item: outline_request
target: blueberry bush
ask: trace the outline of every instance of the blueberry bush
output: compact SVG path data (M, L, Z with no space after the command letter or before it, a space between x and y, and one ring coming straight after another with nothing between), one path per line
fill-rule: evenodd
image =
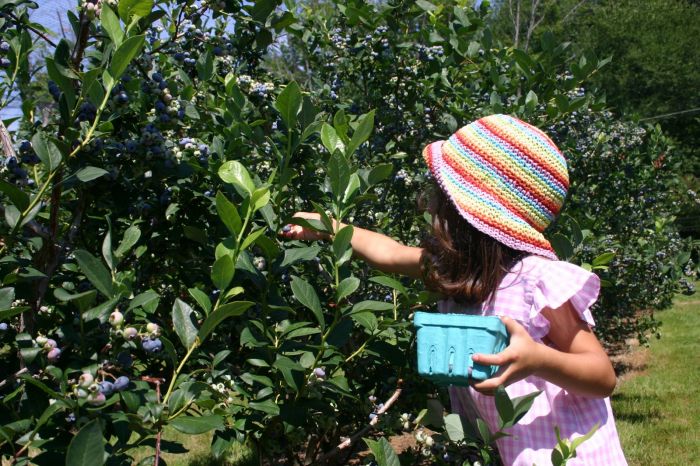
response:
M466 2L303 2L255 1L83 0L65 15L75 39L55 39L28 15L37 4L24 0L0 1L0 104L19 99L23 115L0 126L3 147L0 240L0 456L14 464L131 464L136 447L154 446L154 454L143 463L159 462L160 450L177 447L161 440L166 426L190 435L212 432L212 455L223 458L234 444L246 444L262 463L302 464L330 460L329 452L381 414L384 431L415 429L417 422L391 413L411 410L440 391L415 376L411 314L436 302L418 283L380 274L351 259L352 225L338 231L331 217L377 230L408 243L417 241L426 223L414 203L427 174L419 153L426 142L446 137L461 124L492 112L514 113L554 132L571 160L573 185L570 206L552 233L561 255L599 272L609 284L596 314L605 338L618 341L625 327L643 334L650 327L638 312L667 305L682 276L696 271L673 226L677 162L662 133L611 120L598 94L582 90L582 83L607 61L579 55L547 33L530 54L500 44L486 25L487 1L476 11ZM461 439L444 464L496 457L483 443L494 436L487 430L475 444ZM278 234L290 221L332 234L332 241L311 244L281 240ZM290 219L299 210L316 210L322 221ZM391 412L380 404L399 387L402 393ZM634 293L640 282L649 287L645 293Z

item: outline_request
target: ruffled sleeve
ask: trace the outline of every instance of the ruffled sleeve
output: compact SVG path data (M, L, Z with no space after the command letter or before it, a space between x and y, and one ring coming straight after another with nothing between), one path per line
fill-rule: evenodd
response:
M596 301L599 295L600 287L600 280L597 275L571 263L560 261L547 261L541 264L539 276L534 282L532 290L532 305L530 313L530 334L535 338L542 338L549 333L549 321L541 313L544 308L557 309L569 300L573 307L579 315L581 319L591 326L595 324L590 308Z

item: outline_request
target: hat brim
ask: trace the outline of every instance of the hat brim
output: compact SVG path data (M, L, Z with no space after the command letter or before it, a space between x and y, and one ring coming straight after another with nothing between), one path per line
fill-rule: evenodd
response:
M423 156L432 174L442 189L447 195L459 214L476 229L513 249L528 252L555 260L559 260L550 243L543 234L523 220L516 218L511 214L496 200L492 198L478 187L459 177L443 158L443 146L448 141L436 141L426 146L423 152ZM454 181L459 178L459 184Z

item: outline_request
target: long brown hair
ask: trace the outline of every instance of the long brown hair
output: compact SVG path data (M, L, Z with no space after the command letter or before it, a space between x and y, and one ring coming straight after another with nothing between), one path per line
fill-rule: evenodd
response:
M454 299L458 303L465 305L478 305L490 299L500 284L504 276L516 261L527 254L504 245L470 225L458 212L448 197L434 182L431 187L420 197L419 204L422 209L431 215L431 231L422 241L421 245L424 249L422 260L423 279L428 289Z

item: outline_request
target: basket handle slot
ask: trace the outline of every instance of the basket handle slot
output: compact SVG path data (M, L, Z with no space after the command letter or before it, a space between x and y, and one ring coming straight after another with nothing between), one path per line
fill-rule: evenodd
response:
M454 368L455 356L456 351L454 347L450 347L448 357L448 372L451 374Z
M468 354L467 358L468 366L467 373L468 377L471 377L473 369L473 364L472 356L475 352L473 348L469 348L468 350Z
M431 374L433 373L433 369L437 364L437 360L436 362L437 356L437 350L436 348L433 344L430 348L429 361L429 373Z

